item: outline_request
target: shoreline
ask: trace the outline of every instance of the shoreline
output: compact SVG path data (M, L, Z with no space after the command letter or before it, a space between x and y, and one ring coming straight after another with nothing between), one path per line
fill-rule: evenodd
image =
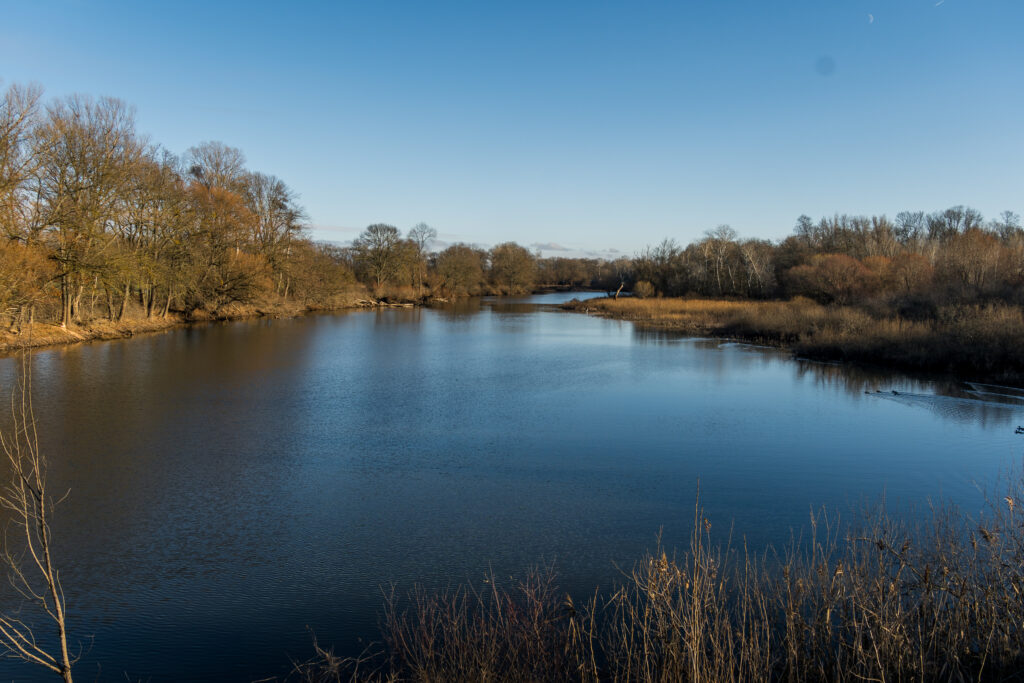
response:
M801 298L788 301L733 301L710 299L646 299L626 298L599 298L562 303L563 310L630 322L642 329L670 331L700 337L750 343L790 351L795 359L850 364L855 366L958 381L977 381L1024 388L1024 358L1016 350L1024 336L1024 325L1020 311L980 307L971 310L976 315L949 322L936 320L916 321L894 318L877 319L854 307L827 307Z
M35 322L16 335L8 331L0 332L0 358L10 357L22 350L34 350L71 346L84 343L113 341L133 338L138 335L147 335L193 325L260 319L284 319L301 317L309 314L348 311L387 307L410 307L414 304L397 304L363 298L347 300L334 305L312 305L289 302L278 302L256 305L232 305L215 312L199 312L189 315L179 312L169 313L167 317L131 317L121 321L95 319L65 329L56 324Z
M187 314L180 311L171 312L165 317L128 317L120 322L101 318L80 323L67 330L54 323L34 322L19 333L0 331L0 358L9 357L22 350L37 350L68 346L84 343L129 339L138 335L151 334L192 325L259 319L283 319L300 317L311 314L389 308L412 308L449 303L456 299L432 298L420 301L377 299L360 294L333 304L303 304L295 302L265 302L257 304L231 304L214 312L198 311ZM570 290L549 289L538 293L550 293L556 291L591 291L578 289Z
M797 359L852 365L867 369L894 371L935 379L988 382L1024 388L1024 358L1017 358L1018 329L1005 325L980 336L973 328L967 339L957 339L962 330L937 328L934 323L882 320L873 328L848 323L859 314L850 307L826 307L804 300L782 301L736 301L674 298L652 299L598 297L559 304L562 310L629 322L639 329L673 332L702 338L742 342L788 351ZM353 296L333 304L323 305L288 302L265 302L258 304L233 304L213 312L172 313L165 317L130 317L122 321L95 319L64 330L56 324L36 322L19 334L0 332L0 357L9 357L22 350L37 350L85 343L120 340L197 324L262 319L296 318L311 314L386 308L411 308L446 302L442 299L419 302L377 300L363 296Z

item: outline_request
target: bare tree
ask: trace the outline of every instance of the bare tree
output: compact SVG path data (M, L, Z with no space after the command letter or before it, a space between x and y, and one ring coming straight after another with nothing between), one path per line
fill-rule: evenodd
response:
M925 213L921 211L902 211L897 214L894 229L894 234L899 242L906 244L914 240L918 240L927 234L927 222Z
M62 311L61 326L67 328L80 314L80 302L84 288L102 265L102 249L109 243L105 238L111 218L115 215L132 175L129 171L141 158L143 147L135 133L134 111L121 101L111 98L92 99L84 96L72 96L49 106L46 118L36 137L36 152L41 167L33 191L41 198L52 259L58 264Z
M52 559L53 540L51 522L54 503L47 489L46 462L40 451L30 391L30 372L27 356L23 354L21 374L11 400L12 427L9 433L0 433L0 444L9 469L7 483L0 491L0 506L7 511L10 518L3 537L2 557L10 584L24 601L21 610L0 613L0 647L5 647L7 656L41 666L60 676L67 683L72 681L72 659L69 653L66 623L65 599L58 571ZM23 612L26 608L44 619L55 632L52 638L41 638L33 624L26 621Z
M773 266L773 245L769 242L762 240L751 239L740 243L739 248L747 275L747 296L762 297L768 296L775 285L775 278Z
M729 226L724 224L705 232L705 239L699 244L701 252L714 275L717 295L730 294L735 293L735 279L732 257L737 250L736 242L738 238L737 232ZM728 275L729 281L728 291L723 283L723 272Z
M353 243L357 261L363 264L378 289L398 272L401 258L401 238L398 229L393 226L382 224L375 224L369 226Z
M981 226L983 222L982 214L974 209L960 205L927 216L929 237L939 241L947 240L955 235Z
M477 293L484 276L484 266L487 257L486 253L465 244L460 243L450 246L438 255L436 261L436 270L443 292L454 294L472 294Z
M416 247L415 262L413 266L414 277L418 296L422 297L423 282L427 273L427 258L429 245L437 236L437 230L422 222L409 230L407 240Z
M505 242L492 248L490 253L492 282L509 294L515 294L528 291L533 287L536 270L536 258L525 248L513 242Z
M998 233L1003 240L1010 240L1016 235L1020 234L1022 231L1020 215L1010 210L1002 211L998 220L994 222L993 228L996 233Z
M296 194L282 181L275 176L252 172L246 178L246 190L244 196L247 205L255 218L251 240L251 248L266 259L275 277L277 293L287 298L290 285L290 264L293 243L302 236L305 213L298 204Z
M207 187L215 187L243 194L246 178L245 157L242 151L218 141L206 141L190 148L185 155L184 165L189 175Z
M30 141L43 91L35 86L23 87L13 85L0 95L0 231L7 237L22 237L19 230L24 202L21 194L27 191L27 181L34 171L35 158L30 152Z

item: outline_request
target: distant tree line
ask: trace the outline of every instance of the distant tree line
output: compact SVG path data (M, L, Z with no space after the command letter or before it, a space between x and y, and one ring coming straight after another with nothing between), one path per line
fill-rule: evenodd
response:
M718 226L684 248L670 238L627 259L545 257L511 241L487 249L462 243L435 250L437 231L422 223L405 232L384 223L369 226L348 247L312 241L296 193L279 178L247 169L242 151L217 142L201 142L178 157L137 134L132 109L117 99L73 96L44 103L40 89L14 85L0 93L0 323L14 332L35 318L65 326L96 318L209 314L237 304L290 301L308 306L331 306L343 295L414 301L484 294L521 294L543 286L631 291L640 296L693 296L767 299L807 296L823 303L883 303L909 316L928 316L936 306L948 301L1024 303L1024 236L1019 215L1008 211L988 222L976 210L958 206L934 213L900 212L893 221L884 216L799 217L793 234L779 242L741 238L729 226Z
M831 216L815 222L805 214L798 218L793 234L778 242L740 238L730 226L721 225L684 247L670 238L633 256L610 260L595 258L542 257L511 241L488 250L460 243L433 254L426 247L436 234L424 225L415 227L404 240L393 226L377 225L369 227L349 250L351 266L359 279L378 287L400 284L439 296L522 293L541 286L629 291L641 296L687 296L765 299L805 296L826 304L886 302L899 306L907 316L924 315L944 302L981 303L991 300L1024 305L1024 231L1019 214L1006 210L995 220L987 221L974 209L958 206L932 213L904 211L891 220L884 216Z
M792 235L777 243L739 238L729 226L720 226L684 248L671 239L646 249L633 260L634 289L646 295L732 297L765 299L805 296L826 304L885 303L898 307L903 315L927 317L937 305L947 302L978 303L993 301L1024 305L1024 234L1018 214L1006 210L995 220L986 222L977 210L960 206L933 213L903 211L892 220L884 216L827 216L816 222L805 215L799 217Z
M539 285L614 290L620 287L642 296L691 296L766 299L805 296L826 304L886 302L900 306L907 315L926 314L930 307L946 302L977 303L992 301L1024 305L1024 232L1019 215L1007 210L995 220L987 221L974 209L957 206L936 213L901 211L893 221L884 216L831 216L816 221L800 215L792 234L779 242L757 239L742 239L728 226L719 226L683 248L673 238L646 248L632 258L606 259L553 257L543 258L510 241L488 250L456 243L437 253L428 252L421 237L434 238L434 232L420 225L404 240L392 226L372 226L356 240L351 251L351 265L359 278L378 287L398 282L440 295L526 292Z
M357 279L379 296L408 300L483 295L510 295L528 293L539 287L615 289L633 279L633 260L626 258L612 261L596 258L544 257L515 242L505 242L489 248L459 242L438 251L430 250L437 234L433 228L421 223L408 231L404 238L397 227L384 224L371 225L354 240L351 246L341 250Z

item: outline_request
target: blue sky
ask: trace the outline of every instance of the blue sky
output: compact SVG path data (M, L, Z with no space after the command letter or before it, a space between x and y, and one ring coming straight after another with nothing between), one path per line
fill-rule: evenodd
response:
M387 222L405 229L423 220L438 229L441 240L491 244L505 240L608 255L628 254L668 236L685 243L724 222L744 236L782 238L800 215L894 213L903 209L933 210L966 203L993 217L1006 208L1024 213L1024 3L1020 0L824 0L669 2L482 2L61 2L0 0L0 78L5 83L39 83L52 98L74 92L117 96L137 107L138 129L177 154L202 140L219 140L244 150L251 168L280 176L300 194L317 238L344 242L370 223Z

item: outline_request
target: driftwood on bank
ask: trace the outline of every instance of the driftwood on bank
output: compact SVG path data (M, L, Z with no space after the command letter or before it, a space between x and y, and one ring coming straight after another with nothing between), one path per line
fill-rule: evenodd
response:
M362 299L356 302L356 306L364 308L411 308L415 307L415 303L403 302L389 302L385 300Z

